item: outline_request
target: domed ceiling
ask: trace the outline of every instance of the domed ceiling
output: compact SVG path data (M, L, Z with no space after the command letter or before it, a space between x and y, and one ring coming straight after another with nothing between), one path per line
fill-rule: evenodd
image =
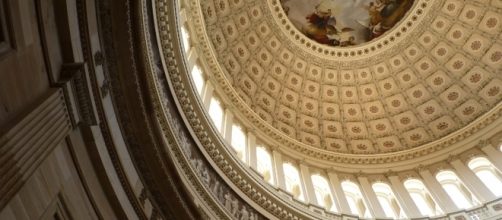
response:
M457 140L465 137L459 134L467 129L483 127L489 115L500 114L500 107L502 80L501 70L502 60L502 0L475 0L471 1L453 0L374 0L318 0L314 1L298 0L205 0L199 2L204 18L204 24L197 27L195 32L206 37L208 42L201 41L204 56L213 58L208 59L212 80L220 90L219 95L227 97L235 107L236 114L264 133L275 139L288 139L292 145L308 146L342 154L378 154L413 149L440 140ZM340 34L354 33L352 42L336 41ZM389 25L380 24L392 13L397 13ZM392 4L395 10L383 13L388 4ZM376 35L372 33L377 25L384 29ZM313 24L315 19L325 19L326 24ZM380 10L379 16L375 20L372 10ZM324 30L313 30L322 26Z

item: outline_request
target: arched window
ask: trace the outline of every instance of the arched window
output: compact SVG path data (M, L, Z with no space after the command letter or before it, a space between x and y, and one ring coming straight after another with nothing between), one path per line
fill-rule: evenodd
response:
M331 193L330 186L326 178L318 174L315 174L311 176L316 198L319 205L326 208L327 210L332 211L337 211L335 206L334 203L333 197Z
M218 130L218 131L222 132L223 123L223 119L224 115L223 109L219 100L214 97L212 98L211 98L208 112L214 124Z
M341 184L343 190L347 200L352 213L361 217L367 218L371 218L372 217L364 202L361 191L360 190L358 186L354 183L350 181L343 181Z
M450 197L454 202L459 209L468 209L472 207L476 203L476 199L474 197L467 189L462 183L455 173L451 171L442 171L436 175L436 178Z
M434 216L442 214L442 212L438 205L434 202L428 191L422 181L415 179L411 179L404 182L404 185L408 192L409 192L412 199L418 208L421 214L425 216Z
M284 173L286 186L286 190L291 193L294 197L295 198L299 200L304 201L304 196L301 187L301 181L299 172L297 168L291 164L289 163L284 163L283 166Z
M372 187L377 196L377 198L385 213L386 217L397 218L401 218L405 217L404 213L397 202L393 193L389 185L384 183L373 183Z
M468 166L491 191L498 197L502 196L502 179L501 175L492 164L489 160L483 157L480 157L473 159L469 162Z
M205 78L204 80L203 74L199 66L197 65L195 65L192 70L191 72L192 78L194 82L196 89L199 95L203 94L202 93L203 88L205 83Z
M246 135L243 130L242 127L237 124L234 123L232 126L231 137L231 145L236 152L237 156L243 161L246 162L247 155L246 152Z
M271 184L273 184L275 180L274 179L273 173L272 158L270 154L265 147L259 146L257 148L256 146L257 166L257 171L263 176L264 180L270 183Z
M184 26L182 26L181 29L181 40L183 45L183 49L185 52L186 54L190 49L190 42L189 38L190 38L187 28Z

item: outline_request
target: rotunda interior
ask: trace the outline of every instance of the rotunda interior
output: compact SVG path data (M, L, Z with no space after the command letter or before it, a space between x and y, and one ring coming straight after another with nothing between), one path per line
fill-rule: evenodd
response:
M120 0L0 0L0 156L0 219L227 219L250 220L273 219L402 219L473 220L502 218L502 0Z

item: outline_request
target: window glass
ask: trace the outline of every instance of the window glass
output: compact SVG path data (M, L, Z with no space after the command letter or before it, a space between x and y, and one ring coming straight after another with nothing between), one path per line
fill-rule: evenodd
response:
M283 166L285 178L286 188L287 191L293 194L294 197L299 200L304 201L304 198L303 193L301 187L301 182L299 173L298 169L291 164L289 163L284 163Z
M452 198L457 207L461 209L468 209L473 206L472 205L471 203L464 194L464 193L461 192L458 186L454 184L449 183L447 184L443 184L443 187L451 198Z
M396 218L396 216L394 212L390 203L390 202L387 197L381 196L377 196L377 198L385 213L386 217Z
M372 187L376 194L379 202L384 210L385 213L387 217L396 218L399 216L399 211L396 212L392 206L392 200L395 200L391 188L387 184L383 183L374 183Z
M459 209L468 209L472 207L473 205L472 200L468 199L472 196L466 194L469 194L460 188L460 187L464 187L460 181L456 175L456 174L450 171L442 171L436 175L437 180L438 180L447 193L454 202Z
M195 65L192 70L191 75L198 93L200 96L202 93L202 92L205 82L202 71L201 70L198 65Z
M257 171L261 174L263 175L265 181L269 182L269 183L273 184L275 180L274 179L273 173L272 158L269 152L263 147L260 146L256 148L257 160Z
M370 218L372 217L365 205L362 196L361 192L358 186L354 183L350 181L343 181L341 184L343 190L349 204L352 214L353 214L366 218Z
M218 131L222 132L223 118L224 114L223 109L220 103L216 98L212 98L210 102L210 104L208 112L215 126L218 130Z
M429 206L428 202L425 199L423 195L417 192L411 192L410 195L412 199L418 208L421 214L425 216L434 216L434 214Z
M482 170L475 173L490 190L494 194L498 197L501 197L502 195L502 181L492 172L494 171L486 170Z
M317 200L319 205L326 208L328 210L332 211L336 211L336 207L332 198L331 189L330 191L330 186L326 178L320 175L316 174L311 176L312 180L312 181Z
M437 215L441 213L439 209L435 209L436 205L432 200L428 191L422 181L415 179L411 179L404 182L405 187L408 191L409 192L412 199L418 208L421 214L425 216L432 216Z
M500 173L499 173L488 159L481 157L473 159L469 162L468 166L490 190L498 197L502 196L502 182Z
M184 25L182 28L181 26L181 39L185 53L189 51L190 49L190 44L188 31Z
M232 127L231 140L231 144L235 151L236 151L237 155L242 161L246 161L246 136L241 126L234 124Z

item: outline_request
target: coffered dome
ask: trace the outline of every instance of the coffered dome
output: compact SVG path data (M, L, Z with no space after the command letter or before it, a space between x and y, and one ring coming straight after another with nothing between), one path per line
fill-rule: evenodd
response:
M324 44L305 33L286 14L292 10L283 8L289 4L301 4L300 0L288 1L211 0L199 2L203 18L195 30L212 75L211 81L222 91L220 95L229 99L235 114L259 132L281 142L286 146L301 151L313 151L323 155L369 155L424 150L430 153L445 148L484 127L500 115L500 101L502 97L502 34L501 1L415 0L399 21L385 33L367 42L343 47ZM317 10L315 2L326 1L307 1L311 11ZM404 1L384 1L380 4L400 4ZM201 12L192 10L194 17ZM337 1L328 1L336 7ZM339 12L343 17L348 13ZM331 11L333 17L339 16Z

